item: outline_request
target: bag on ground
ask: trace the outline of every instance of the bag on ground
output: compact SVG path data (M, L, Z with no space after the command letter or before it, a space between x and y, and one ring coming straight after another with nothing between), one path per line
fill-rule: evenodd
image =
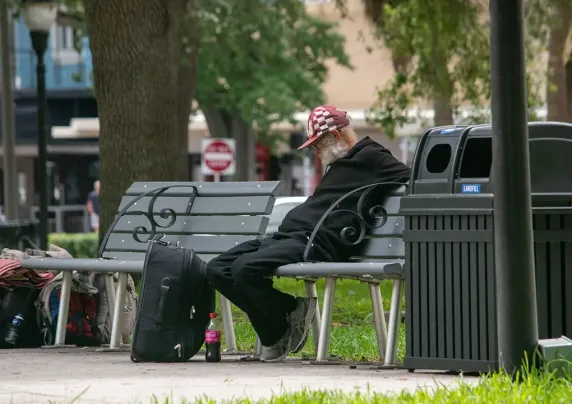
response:
M38 297L38 292L36 288L32 286L22 286L10 287L0 286L0 348L32 348L39 347L46 343L45 339L50 340L50 336L45 334L49 332L44 322L38 320L42 317ZM21 318L21 323L17 329L17 337L14 344L8 343L6 341L12 322L17 315Z
M97 308L94 296L98 293L98 290L92 286L86 274L76 272L72 276L72 281L68 314L66 322L66 333L65 344L84 346L98 346L102 344L102 336L96 325L96 312ZM61 295L61 287L64 273L60 273L47 285L42 290L39 297L41 308L41 316L38 317L38 323L43 322L46 324L49 331L49 341L47 336L44 344L49 345L54 343L59 312L59 308Z
M112 326L112 317L113 307L110 306L105 287L105 278L110 276L113 280L113 284L114 290L117 290L118 282L118 274L108 274L93 273L88 276L92 285L99 290L94 296L97 307L95 325L97 328L96 332L101 333L101 340L102 344L106 344L110 342ZM128 274L126 295L124 304L123 315L121 322L121 334L123 343L129 343L130 339L135 327L136 312L138 299L136 291L136 287L132 277Z
M209 321L209 314L214 308L214 291L206 278L206 263L191 250L169 244L159 240L150 242L147 251L144 266L134 334L131 346L131 359L135 362L185 362L199 351L205 341L205 331Z

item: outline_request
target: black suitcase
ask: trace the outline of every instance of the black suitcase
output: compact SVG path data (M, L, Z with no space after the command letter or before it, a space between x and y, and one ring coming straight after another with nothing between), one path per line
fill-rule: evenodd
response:
M160 240L150 241L145 260L135 328L131 345L131 361L136 362L183 362L194 356L200 349L204 342L206 328L210 320L209 314L214 308L214 291L206 278L206 263L191 250L171 245Z

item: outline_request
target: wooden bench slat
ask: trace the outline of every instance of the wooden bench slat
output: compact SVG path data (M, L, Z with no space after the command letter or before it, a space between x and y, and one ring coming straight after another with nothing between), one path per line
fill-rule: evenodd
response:
M198 234L228 234L259 235L264 234L266 228L268 224L268 218L263 216L178 216L172 226L159 230L168 234L175 233ZM150 230L151 224L148 218L142 215L136 215L132 214L121 217L112 232L127 232L131 233L135 227L143 226ZM167 225L171 219L163 219L156 214L155 221L161 225Z
M271 196L260 196L250 197L246 196L236 197L205 197L197 196L192 203L191 214L198 215L263 215L270 214L273 208L275 198ZM163 196L156 199L153 208L154 214L159 214L162 209L172 209L178 214L183 214L188 210L190 202L190 195L186 196ZM143 197L132 205L126 212L133 212L140 211L147 212L152 197ZM120 211L132 201L136 197L130 196L123 196L119 209Z
M280 181L258 181L254 182L227 182L223 183L203 182L137 182L131 185L125 195L140 195L150 191L150 190L170 186L178 186L165 191L163 195L185 195L191 190L190 186L196 186L201 196L250 196L261 195L278 196L282 190L282 185ZM187 184L189 188L179 187Z
M395 235L401 237L404 227L404 218L401 216L389 216L386 223L382 227L372 229L370 234L374 236L380 236ZM378 220L377 223L381 223Z
M391 196L387 198L386 199L382 206L384 207L388 214L388 215L393 216L398 215L401 201L401 196Z
M130 261L145 261L145 252L135 252L113 251L106 251L103 253L103 257L109 259L125 260ZM200 258L207 262L208 262L220 254L198 254Z
M179 241L181 246L187 248L192 249L200 255L200 253L222 253L239 244L246 241L253 240L252 236L233 235L219 236L221 235L209 236L205 235L201 236L195 235L167 235L163 240L169 241L175 244ZM135 240L130 233L112 233L109 238L105 250L110 251L145 252L149 243L141 243ZM146 239L142 234L141 239Z
M387 237L383 238L365 238L363 248L359 255L362 257L403 257L405 254L405 247L402 238L394 237Z

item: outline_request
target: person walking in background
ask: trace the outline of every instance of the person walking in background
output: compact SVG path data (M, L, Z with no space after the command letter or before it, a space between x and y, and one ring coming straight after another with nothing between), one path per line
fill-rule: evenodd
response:
M90 223L92 231L98 232L99 226L99 200L100 180L95 180L94 185L93 191L88 194L87 203L87 208L90 215Z

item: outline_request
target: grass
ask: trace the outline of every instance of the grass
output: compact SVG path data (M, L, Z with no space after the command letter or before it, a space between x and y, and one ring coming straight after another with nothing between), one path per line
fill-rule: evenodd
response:
M368 285L357 281L349 280L337 280L330 347L330 354L345 360L360 361L374 361L379 360L376 337L373 325L371 303ZM239 351L253 352L255 348L255 334L245 314L233 305L233 314L237 344ZM294 295L305 296L304 282L281 278L275 280L275 288ZM388 313L390 301L392 285L390 281L384 281L381 285L384 304L384 308ZM397 351L398 360L402 360L405 353L405 328L403 323L400 328L400 334ZM311 334L305 348L296 356L314 357L313 338ZM320 304L323 300L324 280L317 282L318 293Z
M398 393L386 393L376 392L370 389L364 391L356 390L351 392L316 390L305 389L297 392L276 394L267 399L253 400L246 398L241 398L224 401L218 401L205 397L198 398L192 401L183 400L178 403L211 404L215 403L240 404L283 404L287 403L304 404L314 403L327 404L378 404L389 403L422 404L436 403L443 404L472 403L508 403L512 404L545 403L572 403L572 377L558 378L551 373L545 373L538 370L527 371L523 370L517 374L515 380L505 373L499 373L481 377L480 381L475 384L463 383L462 379L455 385L449 387L436 385L432 388L419 389L415 391L405 391ZM173 400L166 398L162 400L152 399L151 404L176 404Z

